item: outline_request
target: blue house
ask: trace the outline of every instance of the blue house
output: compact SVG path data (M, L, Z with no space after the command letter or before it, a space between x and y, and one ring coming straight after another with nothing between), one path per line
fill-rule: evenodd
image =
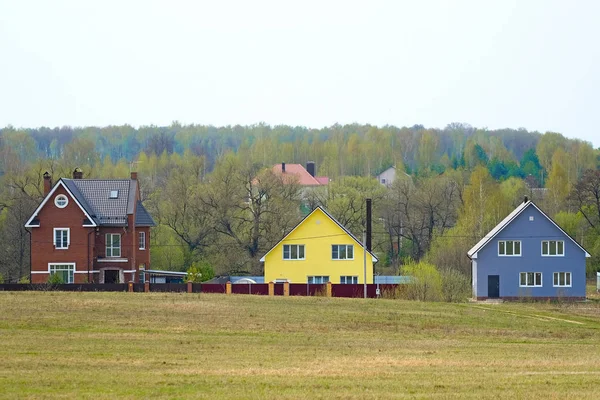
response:
M467 252L472 264L472 281L473 297L479 300L494 298L511 299L532 298L557 298L586 299L586 258L590 257L589 253L561 228L554 221L532 202L526 198L521 204Z

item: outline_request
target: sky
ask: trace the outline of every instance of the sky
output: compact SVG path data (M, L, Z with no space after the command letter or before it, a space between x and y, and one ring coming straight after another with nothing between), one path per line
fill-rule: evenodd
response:
M200 1L102 0L52 1L0 0L0 126L29 127L132 125L168 125L172 122L220 125L267 123L319 128L337 123L408 126L416 124L440 128L456 121L487 129L509 128L559 132L571 138L582 138L600 147L600 112L598 98L600 91L600 1L505 0L495 1L326 1Z

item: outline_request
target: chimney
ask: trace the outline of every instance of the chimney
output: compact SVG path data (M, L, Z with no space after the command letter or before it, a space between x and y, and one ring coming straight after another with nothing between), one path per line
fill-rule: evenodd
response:
M524 203L527 203L528 201L528 197L526 196L524 196Z
M285 167L285 163L283 162L281 163L282 169L282 173L285 173L286 172Z
M131 172L131 180L137 180L137 172Z
M372 218L372 214L371 199L367 197L366 202L366 242L365 244L368 251L372 251L372 224L371 222Z
M79 168L75 168L75 170L73 172L73 179L82 179L83 177L83 173Z
M51 190L52 186L52 179L50 174L46 171L43 175L44 181L44 196L47 196Z
M311 176L315 177L315 162L313 161L308 161L306 165L306 169Z

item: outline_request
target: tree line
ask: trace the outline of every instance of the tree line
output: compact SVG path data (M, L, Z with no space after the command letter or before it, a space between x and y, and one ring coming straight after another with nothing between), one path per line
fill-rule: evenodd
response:
M465 252L528 195L595 256L587 261L590 275L598 269L600 250L600 178L598 174L598 151L589 143L550 132L543 134L521 130L487 130L454 123L443 129L360 125L338 125L317 130L300 127L258 125L241 127L182 126L174 122L170 127L130 127L31 129L4 128L0 132L0 208L0 237L5 245L0 249L0 273L8 280L18 280L29 272L29 241L23 224L43 197L43 173L48 170L54 178L69 177L76 166L82 170L85 178L127 178L131 170L138 170L143 201L158 223L151 236L152 267L156 269L185 270L195 265L210 266L216 274L263 274L259 258L316 205L322 206L360 238L365 223L365 198L373 199L373 246L381 260L375 269L382 274L398 274L422 261L442 272L469 276L469 262ZM304 162L316 160L318 174L332 178L329 186L308 190L273 173L269 167L278 162ZM397 167L397 180L389 187L379 184L374 175L393 165Z

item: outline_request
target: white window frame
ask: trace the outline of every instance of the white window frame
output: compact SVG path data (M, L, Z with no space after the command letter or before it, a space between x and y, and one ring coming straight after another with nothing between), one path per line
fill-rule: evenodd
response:
M310 284L325 284L329 282L330 281L330 277L328 276L307 276L307 283ZM319 280L319 282L315 282L315 280ZM312 283L311 281L312 279Z
M282 247L282 256L283 260L290 261L305 260L306 254L306 249L304 244L284 244ZM296 258L292 258L292 247L296 248ZM300 248L302 248L303 257L301 259L299 256L300 252ZM288 249L287 259L286 257L286 246L289 250Z
M331 258L333 260L354 260L354 249L353 245L349 244L334 244L332 245ZM348 252L347 253L348 247L352 248L352 258L340 258L341 251L340 251L343 247L344 251L344 255L347 256ZM337 248L337 258L334 258L334 248Z
M572 273L568 271L560 271L558 272L554 272L553 275L553 287L572 287ZM560 274L564 274L565 284L560 285ZM568 275L568 284L566 284L567 278ZM558 284L556 284L557 280L557 276L558 278Z
M142 231L138 232L138 246L139 250L145 250L146 248L146 233L145 231Z
M536 272L528 271L526 272L520 272L518 277L519 281L519 287L543 287L543 276L542 272ZM526 283L524 286L521 282L521 276L526 273ZM533 280L534 280L533 284L529 284L528 279L529 274L533 274ZM536 277L539 273L540 278L539 280L540 284L536 284L535 281L536 281Z
M69 201L68 197L67 196L63 194L59 194L54 198L54 202L55 206L61 209L65 208L68 205ZM59 199L64 199L65 201L66 202L62 205L59 204Z
M74 263L62 262L64 263L48 263L48 270L49 276L56 272L56 267L59 266L63 266L72 267L72 270L71 268L65 269L60 269L60 271L69 271L68 276L67 282L63 282L69 284L74 283L74 277L76 270L76 264ZM52 270L54 269L55 271Z
M498 243L498 256L503 257L521 257L522 255L522 242L519 240L499 240ZM507 247L507 243L510 243L508 242L512 243L513 250L513 254L506 254ZM516 246L513 244L518 242L519 244L519 254L515 254L514 247ZM502 242L504 245L504 254L502 254L500 249L501 245Z
M108 258L121 258L122 256L122 250L121 252L122 244L122 239L120 234L118 233L106 233L105 236L105 257ZM114 251L118 247L113 247L112 244L112 237L116 235L116 236L119 236L119 244L118 249L119 251L119 255L114 255ZM109 241L109 237L110 235L110 239ZM110 256L109 254L110 251Z
M60 250L65 250L69 248L70 244L70 228L62 228L58 227L60 228L53 228L53 244L55 249ZM56 238L57 231L61 231L61 232L65 231L67 232L66 239L66 247L63 242L64 238L62 234L61 236L61 240L60 247L58 245Z
M340 284L358 284L358 276L340 276ZM349 277L351 281L349 282L348 283L348 279Z
M564 240L543 240L541 243L541 255L544 257L564 257L565 253L565 247ZM552 242L555 242L556 249L556 254L550 254L550 246ZM558 244L562 242L562 254L558 254ZM544 252L544 244L547 243L547 248L548 252L546 255Z

